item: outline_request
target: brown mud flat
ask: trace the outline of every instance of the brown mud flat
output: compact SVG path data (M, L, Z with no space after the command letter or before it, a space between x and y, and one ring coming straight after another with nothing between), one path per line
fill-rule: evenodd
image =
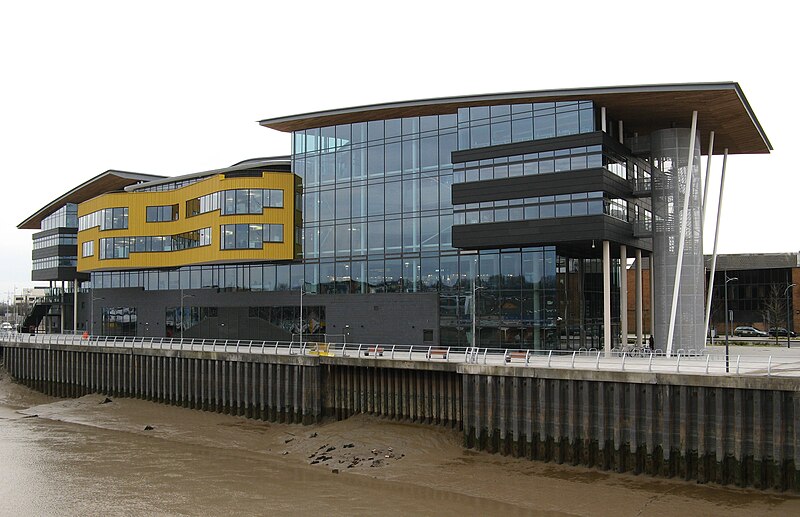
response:
M441 494L443 508L448 505L447 493L463 504L456 496L474 498L479 502L472 513L484 513L488 507L500 513L604 516L669 515L800 515L800 498L792 495L652 478L520 459L463 449L461 432L429 426L399 422L363 415L313 426L276 424L152 403L134 399L115 398L106 404L104 395L89 395L76 399L58 399L47 397L11 382L6 373L0 373L0 404L15 408L20 415L132 434L143 439L164 441L192 447L213 455L215 450L234 451L256 461L273 462L330 476L338 476L337 483L351 478L354 485L366 477L380 482L369 486L370 497L381 497L401 488L416 487L434 490Z

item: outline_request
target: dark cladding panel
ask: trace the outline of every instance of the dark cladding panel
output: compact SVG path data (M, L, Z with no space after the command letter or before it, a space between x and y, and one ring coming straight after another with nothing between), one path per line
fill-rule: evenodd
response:
M609 194L613 197L624 198L630 197L632 193L630 184L625 180L603 168L596 168L577 171L573 171L470 182L454 184L452 188L453 205L508 199L601 191Z
M77 278L81 281L85 281L89 279L89 275L82 273L78 273L75 267L55 267L51 268L32 270L31 275L31 281L71 281Z
M60 245L58 246L54 246L32 250L32 260L51 257L73 257L77 256L77 245Z
M523 246L557 245L595 240L599 242L605 240L646 249L650 247L642 241L634 238L630 224L605 215L592 215L566 218L557 218L510 222L458 225L453 227L453 246L464 249L486 249Z

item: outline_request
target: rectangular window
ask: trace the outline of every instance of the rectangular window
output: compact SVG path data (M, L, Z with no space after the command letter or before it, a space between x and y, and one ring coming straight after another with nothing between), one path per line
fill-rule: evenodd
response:
M262 249L264 241L273 243L283 242L284 237L283 224L234 224L232 225L221 225L221 232L222 238L221 245L221 249ZM201 242L207 240L210 244L210 230L207 236L201 233L199 238Z
M82 256L85 257L93 256L94 254L94 241L88 241L82 243Z
M190 217L198 215L201 213L201 202L200 198L195 198L186 201L186 217Z
M174 221L178 219L178 204L173 205L153 206L146 207L146 222L161 222Z
M80 231L99 226L101 230L124 229L128 228L128 207L119 207L117 208L109 208L100 210L80 217L78 221L78 229Z

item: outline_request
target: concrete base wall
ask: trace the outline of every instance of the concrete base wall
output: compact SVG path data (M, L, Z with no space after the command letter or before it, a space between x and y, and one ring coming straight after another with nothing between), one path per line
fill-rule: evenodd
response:
M496 453L623 472L800 492L800 392L796 378L681 375L525 368L348 357L315 357L166 350L94 348L68 345L6 344L1 350L8 372L22 383L52 396L73 397L91 393L140 398L174 405L277 422L312 424L327 418L344 419L360 413L463 430L464 446Z

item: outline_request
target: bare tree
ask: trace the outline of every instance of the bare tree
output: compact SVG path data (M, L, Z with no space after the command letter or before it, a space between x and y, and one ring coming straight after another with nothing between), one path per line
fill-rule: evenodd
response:
M763 312L767 325L767 329L775 327L775 344L778 345L779 339L777 330L786 315L786 308L781 286L776 284L772 284L764 301L763 308Z

